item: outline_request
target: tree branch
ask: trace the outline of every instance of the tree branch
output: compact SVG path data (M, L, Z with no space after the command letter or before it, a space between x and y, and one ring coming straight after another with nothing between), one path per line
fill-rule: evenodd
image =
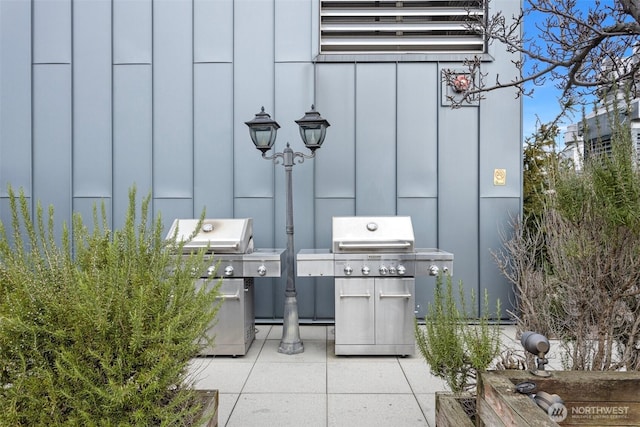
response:
M599 93L621 83L633 91L632 95L638 94L640 60L633 56L640 45L640 2L636 0L613 0L606 2L595 0L586 8L577 6L577 0L526 0L525 7L516 15L508 18L499 10L487 19L469 14L467 26L471 30L481 29L486 35L489 44L498 43L509 53L519 55L519 59L513 59L515 75L506 80L497 75L491 84L487 81L488 75L481 70L481 61L476 57L465 62L471 75L477 76L473 85L451 99L454 107L484 98L484 94L502 88L517 88L516 96L529 95L534 91L524 88L527 83L538 86L552 80L562 91L562 98L573 98L575 94ZM520 32L526 19L542 20L536 26L538 31L534 38ZM488 8L493 0L484 0Z

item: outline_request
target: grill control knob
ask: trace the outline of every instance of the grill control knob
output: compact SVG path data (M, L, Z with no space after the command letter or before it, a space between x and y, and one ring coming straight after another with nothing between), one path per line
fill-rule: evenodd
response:
M265 265L260 265L257 271L260 276L265 276L267 271L267 269Z
M389 268L389 272L391 275L395 275L397 272L396 267L394 266L390 266Z
M345 265L344 270L345 275L350 276L352 274L353 270L351 266L349 265Z
M208 267L207 271L207 275L210 276L214 274L216 269L216 266L214 265L212 265Z
M398 275L404 275L406 272L406 268L402 265L398 265L397 270Z
M383 275L383 276L388 274L389 270L386 266L382 265L379 269L380 274Z
M226 276L233 276L234 272L234 270L233 266L229 266L231 265L225 267L224 274Z
M439 267L436 265L431 265L429 268L429 275L432 276L437 276L439 272Z
M365 275L369 275L370 272L370 268L367 266L363 266L362 269L362 274Z

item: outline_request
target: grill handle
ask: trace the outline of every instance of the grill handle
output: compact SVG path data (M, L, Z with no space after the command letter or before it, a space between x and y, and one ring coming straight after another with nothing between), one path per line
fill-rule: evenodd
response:
M365 293L367 294L340 294L340 298L370 298L371 296L369 292Z
M222 294L218 296L216 296L216 299L220 299L225 300L229 299L230 300L240 300L239 291L235 291L237 292L234 294Z
M231 243L225 244L221 243L211 244L209 241L209 248L214 250L217 249L229 249L229 248L233 249L237 249L240 245L237 243Z
M378 242L374 243L368 242L359 243L339 242L337 246L341 249L363 249L367 250L376 249L403 248L403 249L412 247L412 243L407 241L401 241L397 242Z
M411 298L412 296L413 295L409 293L405 294L385 294L382 292L379 293L380 298Z

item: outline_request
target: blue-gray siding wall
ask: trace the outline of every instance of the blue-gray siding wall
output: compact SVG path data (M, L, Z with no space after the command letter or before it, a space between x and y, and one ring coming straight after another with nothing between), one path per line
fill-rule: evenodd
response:
M130 187L135 183L141 196L152 192L154 213L161 213L167 227L174 218L197 217L204 207L208 217L253 217L256 247L285 247L284 169L262 159L251 143L245 124L263 106L281 125L275 147L280 151L288 141L295 150L304 151L295 123L313 103L331 124L325 143L316 158L294 167L295 249L330 247L332 215L412 215L417 247L437 247L455 253L455 280L463 280L466 291L488 289L492 298L513 302L510 286L497 271L490 252L500 248L500 230L507 230L509 218L521 210L521 104L512 91L492 92L477 105L454 109L442 104L441 70L462 67L460 57L426 56L421 60L317 62L319 0L0 0L0 219L8 225L7 184L22 188L31 199L55 205L57 219L69 222L74 210L89 218L94 203L105 201L114 228L122 225ZM331 279L299 278L297 284L301 319L333 319L333 284ZM282 316L284 280L257 279L256 317L276 320ZM514 71L509 56L492 46L493 60L483 63L483 71L507 79ZM422 315L431 295L433 278L418 278L417 302ZM509 16L520 6L516 0L493 0L491 6ZM494 186L494 169L507 169L506 186Z

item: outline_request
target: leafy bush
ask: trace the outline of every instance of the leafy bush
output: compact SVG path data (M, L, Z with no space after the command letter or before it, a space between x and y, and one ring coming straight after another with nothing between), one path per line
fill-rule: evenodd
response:
M500 268L517 289L519 311L515 314L520 331L533 330L558 339L566 357L564 364L566 369L587 370L640 370L640 171L638 167L638 154L634 149L629 122L624 113L630 107L627 100L626 109L615 103L608 106L604 115L612 132L611 141L600 141L579 171L560 168L552 183L554 191L547 194L543 211L536 229L528 229L521 223L515 223L515 233L504 241L504 251L497 256ZM544 262L540 264L534 254L544 247Z
M424 329L415 319L415 327L416 341L420 352L425 359L434 375L445 380L451 391L457 393L474 388L478 371L484 371L500 353L500 324L491 325L489 320L491 315L488 309L488 295L485 290L483 313L471 324L472 317L467 310L462 282L458 283L460 308L454 296L451 275L446 275L446 286L443 290L443 278L440 274L436 280L436 284L433 303L429 305L425 319ZM498 319L500 309L498 301L497 314ZM472 294L472 305L476 299Z
M559 129L556 124L540 125L537 133L533 136L525 139L523 151L523 222L527 228L535 228L544 211L546 195L551 188L553 178L558 167L559 157L555 150L556 144L555 139L559 133Z
M562 310L559 317L554 320L554 335L563 339L571 358L567 367L584 370L640 369L638 344L640 337L640 288L640 178L629 125L621 121L618 106L614 104L609 112L610 124L613 131L610 151L605 155L592 156L586 160L584 170L579 174L566 174L558 176L556 196L548 201L545 225L548 235L545 243L553 274L547 278L561 296Z
M13 234L8 236L4 225L0 222L0 425L13 426L56 425L101 426L132 425L186 425L199 423L201 404L188 380L188 361L198 354L205 331L216 315L218 286L195 288L194 272L202 270L203 252L185 258L172 256L185 243L164 239L160 218L148 224L150 196L142 201L140 218L136 217L136 188L130 190L130 201L125 224L121 230L109 231L103 206L100 222L95 207L92 232L77 213L73 219L73 237L65 224L60 242L55 239L53 207L49 208L46 226L42 207L37 203L35 221L30 218L28 201L21 190L19 197L9 188Z

